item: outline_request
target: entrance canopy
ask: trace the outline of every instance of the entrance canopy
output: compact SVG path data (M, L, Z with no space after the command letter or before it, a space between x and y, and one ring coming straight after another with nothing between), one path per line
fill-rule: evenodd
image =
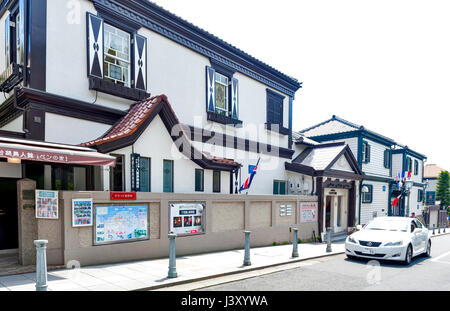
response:
M19 139L15 139L0 137L0 158L14 159L16 160L45 162L65 164L70 164L96 166L115 166L115 158L108 155L102 154L90 148L67 145L41 142Z

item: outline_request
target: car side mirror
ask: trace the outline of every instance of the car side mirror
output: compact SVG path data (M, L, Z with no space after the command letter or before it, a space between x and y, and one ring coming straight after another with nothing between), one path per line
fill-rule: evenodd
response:
M356 228L358 231L362 230L362 225L357 225Z

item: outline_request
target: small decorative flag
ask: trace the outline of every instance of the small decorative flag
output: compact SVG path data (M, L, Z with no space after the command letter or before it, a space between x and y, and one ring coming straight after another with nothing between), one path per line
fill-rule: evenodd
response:
M250 187L254 177L257 171L260 160L259 158L258 161L251 174L246 180L244 184L240 187L239 192L241 192L245 190L248 190Z

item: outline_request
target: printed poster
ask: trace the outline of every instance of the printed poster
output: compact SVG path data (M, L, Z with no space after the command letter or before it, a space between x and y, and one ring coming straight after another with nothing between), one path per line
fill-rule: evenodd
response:
M311 202L309 203L300 203L300 223L317 222L317 218L318 206L317 202Z
M73 199L72 202L72 226L75 227L93 226L92 219L93 199Z
M149 239L148 216L148 205L124 205L122 206L96 206L95 211L95 219L96 233L95 240L96 244L109 243Z
M204 228L205 218L205 203L170 203L170 231L178 235L189 235L200 234L205 232Z
M36 190L35 202L36 206L35 210L36 212L36 218L43 219L58 219L58 191Z

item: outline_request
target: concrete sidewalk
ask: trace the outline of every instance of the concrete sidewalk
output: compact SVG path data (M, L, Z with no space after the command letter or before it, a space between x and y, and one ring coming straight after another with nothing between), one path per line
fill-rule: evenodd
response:
M114 291L149 290L217 277L255 270L263 268L315 258L344 253L344 242L332 244L332 253L326 253L326 244L299 244L299 258L291 258L293 245L274 246L251 249L251 266L243 267L244 250L229 251L190 256L177 257L177 266L178 278L172 279L167 278L169 259L162 259L116 264L85 267L78 269L63 269L48 272L48 290L57 291ZM0 277L0 291L35 291L35 272L17 275Z

